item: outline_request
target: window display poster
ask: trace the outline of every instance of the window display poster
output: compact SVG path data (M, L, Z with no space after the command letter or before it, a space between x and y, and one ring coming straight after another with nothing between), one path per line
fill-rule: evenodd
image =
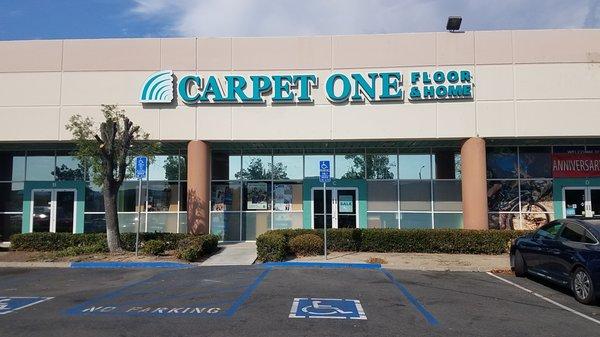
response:
M274 191L274 211L292 211L292 200L293 198L292 185L288 184L276 184Z
M212 187L214 188L214 192L213 211L224 211L231 210L233 199L233 192L231 188L227 185L219 185Z
M340 195L339 198L339 212L342 213L353 213L354 211L354 207L353 209L354 203L354 199L352 195Z
M248 182L247 185L247 210L268 210L268 187L267 183L263 182Z

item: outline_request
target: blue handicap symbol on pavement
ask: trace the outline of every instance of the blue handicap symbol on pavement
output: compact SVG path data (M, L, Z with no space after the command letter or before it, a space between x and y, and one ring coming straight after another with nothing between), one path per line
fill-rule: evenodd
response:
M17 310L37 304L52 299L53 297L0 297L0 315L8 314Z
M366 320L367 318L359 300L345 299L317 298L295 298L291 308L289 318L319 318L342 319L353 319Z

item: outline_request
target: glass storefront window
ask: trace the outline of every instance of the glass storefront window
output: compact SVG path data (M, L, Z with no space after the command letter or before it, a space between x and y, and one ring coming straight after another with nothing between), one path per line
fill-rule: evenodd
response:
M431 180L424 181L420 180L400 180L400 210L411 211L431 211Z
M251 180L271 180L272 157L267 155L244 155L242 158L242 170L240 174L236 175L236 179Z
M243 219L242 230L242 240L256 240L257 236L265 232L271 228L271 212L243 212L242 215Z
M56 158L56 166L54 172L57 180L84 180L85 168L81 162L75 157L66 155L58 155Z
M185 212L181 213L179 213L179 233L187 233L187 213Z
M84 214L84 233L106 233L106 222L104 214Z
M367 217L367 228L398 228L398 213L388 213L372 212L368 212Z
M0 214L0 242L9 241L11 235L21 233L22 221L22 214Z
M586 151L585 146L554 146L553 149L553 153L559 153L572 154L585 153Z
M25 152L12 152L0 151L0 181L23 181L25 178Z
M280 229L299 228L303 228L303 212L273 212L273 229Z
M154 157L154 162L149 165L148 172L149 180L179 180L179 169L181 158L177 155L158 155Z
M148 225L147 228L147 232L156 232L177 233L177 228L178 224L177 213L151 213L147 215L147 221Z
M436 229L459 229L463 227L463 213L434 213L434 225Z
M432 222L431 213L400 213L400 229L432 229Z
M148 182L148 212L178 212L178 197L179 193L178 188L178 183L174 182Z
M366 157L367 175L367 179L397 179L398 160L397 155L393 154L367 154Z
M243 211L260 211L271 210L271 182L245 182L243 190Z
M0 212L22 212L23 204L23 195L24 183L18 182L16 183L0 183Z
M274 183L273 196L274 211L301 211L303 202L303 187L302 183Z
M434 149L432 156L433 160L433 175L434 179L460 179L461 175L461 158L460 153L456 150L444 150Z
M398 185L397 181L368 181L367 186L367 193L368 197L367 204L368 211L396 211L398 208Z
M487 173L487 177L493 179L513 179L517 178L517 151L516 147L488 147L486 157Z
M129 233L136 232L136 228L138 225L138 213L118 213L119 223L119 228L121 233ZM144 232L146 227L145 228L146 217L144 213L141 214L140 232Z
M520 230L533 230L538 228L546 224L554 219L554 215L551 213L521 213L519 217L515 217L515 222L512 228Z
M335 177L339 179L365 179L365 156L362 154L341 154L335 156Z
M145 204L146 196L147 192L146 183L142 183L142 206L140 203L138 197L138 182L129 182L125 181L118 192L117 208L119 212L137 212L140 207L141 205L141 211L145 211Z
M212 153L211 164L212 180L235 180L239 176L241 169L241 154L236 152L216 151Z
M460 180L436 180L433 182L434 196L434 211L462 211L462 188Z
M520 178L526 179L537 178L551 178L552 176L551 152L550 147L519 147L519 172Z
M272 165L273 179L276 180L285 180L289 179L294 180L301 180L303 177L303 155L275 155L273 158L273 167Z
M179 186L180 192L179 190L180 195L179 199L180 207L180 211L187 211L187 182L181 182Z
M305 163L304 167L305 173L305 178L318 178L320 174L319 162L327 160L330 161L332 173L333 173L334 167L333 159L333 155L321 154L313 154L305 156Z
M488 180L487 184L488 206L488 210L491 212L497 211L504 212L519 212L519 207L518 180Z
M400 154L398 159L399 171L399 179L418 179L420 180L431 179L431 159L429 154L414 154Z
M103 194L100 186L97 186L92 183L87 183L85 193L85 212L104 212L104 207Z
M216 213L211 213L211 233L219 236L222 241L241 241L240 213L238 212L231 213L227 212L220 212Z
M26 180L35 181L53 181L54 177L53 173L55 169L55 159L54 152L36 152L38 151L28 153L26 164Z
M234 182L225 182L223 183L213 183L211 189L211 211L239 211L241 204L241 184Z

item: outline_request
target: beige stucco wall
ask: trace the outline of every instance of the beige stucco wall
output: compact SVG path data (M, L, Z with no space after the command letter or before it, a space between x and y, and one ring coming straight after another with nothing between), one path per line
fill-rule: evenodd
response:
M285 140L420 139L480 137L507 137L600 136L600 42L600 30L542 30L538 31L511 31L340 36L262 38L198 38L40 41L0 41L0 140L62 141L71 139L63 127L70 116L76 113L99 117L99 103L119 104L154 138L165 140ZM266 106L248 105L206 105L188 106L180 101L176 104L142 106L138 101L139 90L147 76L161 69L171 69L179 76L197 72L202 75L312 73L320 78L319 88L313 91L314 105L273 105L267 100ZM334 71L343 73L393 70L403 72L405 91L410 85L409 71L433 71L439 69L467 69L473 71L474 99L469 101L410 103L407 98L404 103L370 104L331 104L324 95L324 79Z

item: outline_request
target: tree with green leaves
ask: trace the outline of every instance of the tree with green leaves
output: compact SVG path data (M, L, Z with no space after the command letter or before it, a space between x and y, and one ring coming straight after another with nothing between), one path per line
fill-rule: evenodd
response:
M118 192L124 180L132 175L131 163L134 155L146 155L151 160L159 150L160 144L149 140L149 134L144 132L127 117L125 111L116 105L102 105L101 110L105 118L98 127L92 118L73 114L65 128L72 134L76 147L74 154L85 167L89 168L90 178L97 185L102 187L105 212L107 239L110 252L122 252L122 245L120 240L117 201Z

